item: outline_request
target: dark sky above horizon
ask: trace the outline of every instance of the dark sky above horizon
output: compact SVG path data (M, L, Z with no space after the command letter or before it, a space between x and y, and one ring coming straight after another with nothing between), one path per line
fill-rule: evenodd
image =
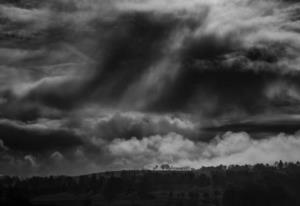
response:
M108 170L151 168L156 164L169 163L175 166L188 166L196 168L208 165L270 163L278 160L289 161L300 160L300 101L300 2L289 0L188 0L44 0L3 0L0 4L0 174L21 175L37 175L62 174L73 175Z

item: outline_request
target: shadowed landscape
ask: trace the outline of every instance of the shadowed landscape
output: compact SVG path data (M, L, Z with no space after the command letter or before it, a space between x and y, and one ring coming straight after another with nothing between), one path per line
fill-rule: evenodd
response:
M62 206L66 205L83 206L155 206L249 206L262 206L271 205L273 206L300 205L300 199L299 195L300 187L300 162L294 163L284 163L281 161L271 165L256 164L252 166L248 165L242 166L235 165L229 166L207 167L196 170L188 168L178 169L171 170L169 165L162 165L156 170L138 170L107 172L73 177L63 176L35 177L28 178L8 177L1 177L0 183L0 189L1 205L13 206L17 205L34 206Z

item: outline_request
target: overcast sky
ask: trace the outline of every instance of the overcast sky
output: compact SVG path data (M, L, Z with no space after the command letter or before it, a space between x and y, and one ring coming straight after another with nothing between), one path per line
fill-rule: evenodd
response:
M287 161L300 161L300 99L300 4L295 0L188 0L44 0L3 0L0 4L0 174L21 175L40 175L61 174L74 175L109 170L151 168L157 164L167 163L177 166L188 166L196 168L207 165L270 163L280 160Z

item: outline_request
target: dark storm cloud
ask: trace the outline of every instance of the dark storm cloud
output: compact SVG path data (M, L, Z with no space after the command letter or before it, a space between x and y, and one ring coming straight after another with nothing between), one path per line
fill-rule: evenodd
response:
M264 162L274 161L281 157L286 160L296 160L299 156L299 137L297 133L299 121L291 115L300 111L299 59L300 48L299 5L296 1L220 0L193 0L186 2L178 0L152 0L148 1L122 0L110 1L80 0L28 1L2 1L0 5L0 112L0 173L33 174L75 174L108 169L137 168L170 161L179 166L194 166L237 163L255 163L262 156Z
M74 28L50 24L49 28L42 32L48 35L42 39L42 43L49 46L59 49L61 42L70 42L75 45L71 47L77 51L76 46L78 46L75 41L79 38L88 38L84 35L92 35L95 45L91 48L87 49L87 58L98 59L98 64L86 65L94 69L87 69L90 74L78 79L74 78L70 78L65 81L51 83L51 79L40 83L36 82L32 88L25 94L25 99L42 103L55 108L64 109L70 109L83 102L90 101L99 101L111 104L120 99L125 90L143 74L152 64L160 59L163 55L166 42L176 24L176 19L163 15L157 17L151 13L144 13L136 12L121 14L117 16L111 21L106 21L95 19L90 23L94 25L94 30L92 34L88 31L85 33L72 34ZM36 62L43 61L44 63L53 57L51 53L47 53L43 56L25 61ZM24 65L24 59L21 63ZM49 37L49 43L47 36Z
M18 17L7 17L19 21L18 16L25 16L33 25L33 16L40 16L44 18L40 23L44 26L40 30L42 38L40 42L55 51L61 50L63 44L70 45L74 52L95 61L85 66L86 72L80 73L81 77L76 78L67 74L63 81L40 80L33 82L34 86L27 91L22 100L36 103L63 110L67 110L81 106L88 102L97 102L104 106L115 107L122 107L121 103L128 106L128 102L139 102L142 97L132 95L130 100L123 97L131 93L137 92L135 87L144 87L144 93L148 93L155 86L160 84L160 91L149 100L145 99L142 108L136 108L134 104L129 108L133 110L148 110L156 112L175 111L194 112L195 105L210 106L205 112L211 115L222 115L228 107L237 108L246 112L261 112L269 102L264 93L265 88L271 80L286 79L284 72L290 72L290 68L282 69L288 58L296 64L294 56L299 48L290 44L298 41L296 33L288 30L277 30L282 26L295 27L282 20L280 16L267 8L266 4L255 2L251 4L227 4L195 2L190 4L199 7L199 11L176 1L170 10L159 7L160 3L156 1L136 4L130 1L124 3L125 9L121 9L118 2L114 4L104 4L116 8L111 15L99 13L100 17L93 16L93 11L89 18L85 17L84 13L87 8L75 1L75 10L67 10L67 1L62 3L62 8L66 7L66 10L57 10L46 4L45 9L38 12L27 9L13 9ZM176 65L165 65L166 69L164 76L160 76L160 82L154 82L146 86L142 84L136 84L156 65L167 61L172 62ZM28 62L45 62L53 57L53 53L46 53L43 58L39 57ZM233 14L225 12L223 18L219 12L225 9L236 9ZM270 24L270 30L274 30L272 38L264 26ZM289 13L282 9L285 18L289 18ZM186 7L187 11L180 11L181 6ZM234 15L241 16L240 20L235 19ZM86 5L94 5L94 3L87 1ZM84 17L79 18L77 24L75 20L80 15ZM293 69L294 74L297 79L298 73ZM253 93L257 94L257 98L252 98ZM270 3L275 8L278 3ZM274 42L281 39L281 43ZM75 57L70 57L73 62Z
M40 152L44 152L56 150L66 150L71 149L84 143L82 142L80 137L74 133L74 132L62 129L49 129L41 127L21 124L16 123L3 120L0 123L0 127L1 139L6 146L13 151L18 152L27 152L31 153Z
M143 73L155 62L159 60L164 54L164 47L166 47L166 41L177 23L175 19L163 15L157 17L150 13L132 13L128 14L120 15L117 20L107 27L108 31L113 30L113 32L109 32L109 36L107 42L112 42L114 44L104 45L105 52L102 57L103 59L97 69L95 76L88 84L88 90L98 89L97 93L100 97L100 99L114 102L114 100L118 100L127 88L135 81L140 78ZM103 44L101 41L99 45Z
M275 107L278 111L285 110L290 107L296 108L299 99L297 95L299 88L299 74L283 74L272 69L267 70L268 65L264 63L260 65L251 65L250 69L242 63L238 62L228 65L221 60L215 59L212 61L202 61L195 64L187 65L179 71L176 80L176 84L168 86L163 89L160 97L149 107L153 111L180 111L184 110L192 112L199 111L204 108L203 114L210 116L222 116L222 114L238 111L245 112L249 114L256 114ZM267 53L263 58L269 58ZM260 66L265 68L260 70Z
M81 98L84 98L83 94L80 91L80 86L81 82L75 78L70 80L62 79L64 80L56 79L51 79L43 81L37 84L35 88L32 88L24 98L23 101L38 102L50 107L62 109L70 109L74 106L77 105Z
M266 134L277 134L282 132L288 134L293 134L299 130L300 126L299 122L283 122L275 123L269 122L264 124L252 122L248 122L250 123L239 123L224 125L219 127L207 128L205 129L208 131L221 132L232 131L234 132L243 131L254 134L256 133L261 134L259 133Z
M19 7L34 8L35 8L42 3L40 2L42 1L35 0L27 1L29 0L22 1L24 0L5 0L1 1L2 4L13 5Z
M168 50L171 34L184 28L189 31L183 38L181 45L175 53L174 61L178 61L179 68L170 84L164 86L153 102L149 102L143 109L154 111L186 111L192 105L207 101L214 105L212 113L222 113L230 107L236 107L247 112L261 112L269 102L265 96L264 91L270 81L278 79L285 81L290 78L275 69L281 66L279 62L286 56L292 55L284 51L290 44L272 46L273 40L261 40L262 46L245 47L243 36L239 37L234 28L230 31L221 36L213 31L200 33L205 29L205 22L210 20L206 10L201 17L201 22L196 26L190 26L196 20L189 18L180 18L176 15L136 11L130 13L120 14L111 21L107 22L96 22L100 33L98 51L93 55L100 55L99 64L94 67L93 77L87 79L80 88L71 93L65 92L64 95L59 95L60 91L54 89L49 93L45 92L41 98L43 102L49 103L53 106L68 108L78 101L98 101L105 105L115 105L120 102L124 94L132 84L139 80L146 71L155 63L171 55L173 51ZM239 57L230 62L231 66L225 65L229 54L239 54ZM242 28L241 32L245 32L251 28ZM253 93L257 94L256 98L251 97ZM292 75L298 76L297 72ZM279 34L284 38L284 34ZM50 101L53 99L58 101Z
M218 126L202 128L202 132L210 132L216 134L224 133L228 131L236 132L240 132L242 131L246 132L250 134L255 138L263 138L281 133L289 134L290 135L294 134L300 130L300 123L298 115L281 115L279 114L271 116L271 115L265 117L261 116L250 117L246 120L226 123L224 123Z

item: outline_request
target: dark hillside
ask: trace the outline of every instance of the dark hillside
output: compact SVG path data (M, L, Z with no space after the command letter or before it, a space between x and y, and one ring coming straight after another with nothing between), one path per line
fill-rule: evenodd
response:
M300 187L300 163L284 163L280 162L272 166L260 164L252 166L232 166L206 167L198 170L180 171L160 170L152 171L148 170L107 172L74 177L61 176L53 177L34 177L27 179L22 179L15 177L2 177L1 182L1 205L58 205L76 205L80 206L105 205L122 205L126 206L139 205L160 205L165 206L170 205L195 206L199 205L230 206L264 206L268 205L277 206L287 206L300 205L300 199L299 195Z

